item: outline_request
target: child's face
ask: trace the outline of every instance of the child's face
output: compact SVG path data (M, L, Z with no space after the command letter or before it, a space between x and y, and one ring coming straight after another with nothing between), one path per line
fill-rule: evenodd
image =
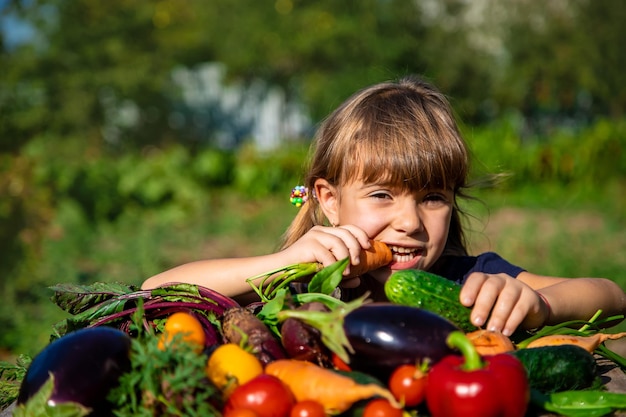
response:
M337 210L339 225L351 224L363 229L371 239L383 241L391 247L394 255L391 266L370 273L378 280L384 282L394 270L413 269L429 269L443 252L447 239L453 206L454 194L451 190L432 189L416 191L404 191L385 185L356 182L342 187Z

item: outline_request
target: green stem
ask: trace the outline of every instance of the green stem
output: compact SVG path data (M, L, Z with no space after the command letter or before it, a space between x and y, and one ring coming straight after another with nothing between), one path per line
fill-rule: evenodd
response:
M316 262L304 263L295 264L283 267L246 279L246 282L250 284L254 292L258 295L261 300L266 302L275 297L278 291L286 286L290 283L300 278L312 275L322 269L322 265ZM252 282L260 279L261 280L258 286ZM270 278L271 280L266 286L266 283Z
M272 288L271 292L267 291L265 293L267 298L272 299L280 289L285 288L288 284L301 278L315 274L320 268L320 264L316 263L312 263L308 264L301 264L304 268L300 270L294 271L292 273L288 278L280 280L274 279L270 284L270 289L276 283L278 284L273 288Z
M579 331L583 332L587 330L589 328L590 324L595 322L595 320L597 320L602 313L602 311L600 308L592 317L589 321L589 322L585 324L579 328Z
M315 301L321 302L329 308L332 309L344 306L345 302L341 300L330 295L319 293L303 293L299 294L294 294L293 298L296 302L299 305Z
M453 331L448 336L446 341L449 347L458 349L462 354L464 358L464 362L462 369L466 371L471 371L481 369L483 366L483 362L475 347L469 338L461 331Z
M295 310L283 310L277 313L277 318L280 323L288 318L296 318L319 330L321 334L321 340L327 347L345 362L349 364L349 357L348 352L353 352L353 348L347 338L343 327L344 321L344 317L352 311L364 304L364 303L369 294L368 292L361 297L337 307L328 312Z

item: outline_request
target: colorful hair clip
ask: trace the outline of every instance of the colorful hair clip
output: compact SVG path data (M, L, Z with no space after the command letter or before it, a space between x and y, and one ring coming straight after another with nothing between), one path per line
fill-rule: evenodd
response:
M304 186L300 185L293 188L291 193L290 200L291 204L299 208L308 200L308 188Z

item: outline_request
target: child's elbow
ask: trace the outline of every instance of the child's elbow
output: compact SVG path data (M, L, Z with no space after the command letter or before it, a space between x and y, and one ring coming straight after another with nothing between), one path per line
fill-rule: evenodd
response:
M156 277L153 276L145 280L141 285L141 289L144 290L150 290L155 288L159 285L158 284Z

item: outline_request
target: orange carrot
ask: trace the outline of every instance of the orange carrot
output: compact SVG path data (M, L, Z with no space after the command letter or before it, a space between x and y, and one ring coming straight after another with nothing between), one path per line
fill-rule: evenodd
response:
M352 265L350 268L350 277L354 277L362 275L367 272L380 268L389 264L392 260L392 253L388 246L384 242L370 240L371 247L366 250L361 250L360 257L360 261L359 265Z
M587 336L565 335L547 335L539 338L529 343L526 347L529 348L553 345L557 345L570 344L577 345L592 353L596 349L604 342L610 340L615 340L626 337L626 332L612 334L598 333Z
M297 401L310 400L317 401L323 405L327 414L337 414L347 410L357 401L375 396L380 396L390 401L395 406L399 408L400 406L389 390L375 384L359 384L350 378L329 369L323 368L310 362L292 359L280 359L266 365L265 372L278 378L290 388Z
M500 332L480 329L466 334L466 335L473 344L480 355L490 355L508 352L515 350L515 348L511 340Z

